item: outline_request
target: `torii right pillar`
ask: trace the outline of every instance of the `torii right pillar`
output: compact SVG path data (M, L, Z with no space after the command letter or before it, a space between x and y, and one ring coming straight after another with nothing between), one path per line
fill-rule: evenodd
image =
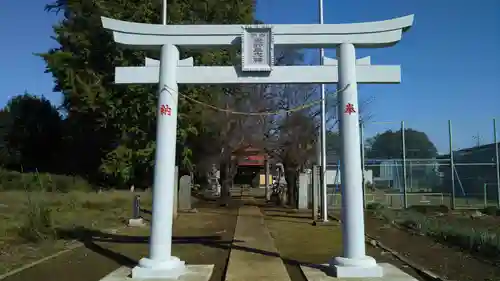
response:
M344 90L338 94L339 125L341 140L341 164L342 186L341 190L342 200L342 224L343 256L334 258L329 262L337 277L383 277L383 269L376 263L375 259L366 255L365 242L363 193L362 192L362 171L361 162L358 97L356 71L356 57L354 44L349 43L342 43L337 48L338 70L339 81L338 88Z

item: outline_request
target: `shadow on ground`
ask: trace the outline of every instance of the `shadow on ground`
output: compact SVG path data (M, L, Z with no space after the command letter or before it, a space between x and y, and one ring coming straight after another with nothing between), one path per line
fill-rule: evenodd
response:
M75 240L82 242L86 248L98 254L108 258L116 262L121 265L131 267L136 265L138 261L125 255L99 245L99 242L125 244L149 244L149 236L132 236L107 233L100 231L81 227L80 228L65 230L60 230L58 231L60 239ZM214 235L212 236L174 236L172 239L172 244L196 244L223 249L230 249L232 240L224 240L222 236L218 235Z
M130 228L121 233L108 233L97 230L81 227L69 229L58 229L58 236L64 240L76 240L83 243L84 247L71 251L52 260L1 281L22 281L26 280L51 281L54 276L72 275L72 281L96 281L120 266L134 267L141 257L147 256L149 238L147 229L136 229ZM230 251L234 249L263 255L281 258L288 267L296 267L299 272L298 265L315 266L304 261L300 255L291 259L277 253L240 246L234 244L242 241L233 241L236 222L237 208L245 202L239 200L231 200L228 207L221 207L217 201L208 201L200 202L193 206L201 211L195 214L181 214L174 224L173 254L190 264L215 264L214 271L210 281L225 280L225 274ZM275 213L272 215L296 215L293 210L287 210L286 213ZM150 210L142 209L143 216L150 218ZM292 277L292 281L305 280L299 276ZM261 208L269 204L257 204ZM276 216L274 219L283 219Z
M8 277L1 281L22 281L26 280L47 281L53 281L55 276L72 276L71 281L97 281L120 266L134 267L140 258L148 255L149 228L130 228L122 229L118 232L104 232L82 227L72 227L68 229L57 229L60 240L73 241L80 241L84 246L64 253L58 256ZM173 254L188 264L214 264L214 269L210 281L217 281L225 279L226 264L229 257L229 247L232 242L237 214L237 207L241 204L235 200L226 207L221 207L215 202L198 202L192 206L198 209L199 213L183 213L179 215L174 224ZM152 218L144 208L142 215L147 218ZM220 248L203 246L212 244L220 244Z
M70 230L60 230L60 234L62 238L70 240L77 240L83 243L86 248L98 254L106 257L122 265L131 267L136 265L138 261L120 253L115 252L107 248L100 246L98 242L125 244L147 244L149 241L149 236L139 236L112 234L90 229L82 228ZM285 264L292 266L307 266L322 269L320 265L308 263L282 257L279 253L261 250L242 246L234 245L236 243L245 241L230 239L225 239L219 235L213 235L211 236L174 236L172 240L172 245L177 245L196 244L208 247L224 250L237 250L259 254L266 256L277 257L282 259Z
M266 217L278 218L282 218L299 219L307 219L308 217L303 215L296 215L278 214L266 214ZM311 217L310 215L308 216Z

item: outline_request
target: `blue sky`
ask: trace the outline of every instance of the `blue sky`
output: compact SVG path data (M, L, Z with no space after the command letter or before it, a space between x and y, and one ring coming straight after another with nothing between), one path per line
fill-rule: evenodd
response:
M476 143L474 137L479 135L482 144L493 140L492 118L499 117L500 93L500 55L497 51L500 45L500 1L496 0L324 0L325 23L344 23L383 20L415 13L414 27L406 33L399 44L391 48L359 50L358 57L371 55L373 64L400 64L402 68L402 83L398 85L375 85L363 86L360 90L360 99L374 98L367 109L373 116L365 134L370 135L390 129L397 129L403 119L408 127L426 132L442 153L448 151L448 137L447 120L452 119L454 149L470 147ZM45 0L4 0L0 9L0 33L3 38L9 38L9 44L3 44L0 54L2 83L1 106L12 97L25 91L46 97L56 104L60 104L61 94L52 92L52 75L43 73L45 66L41 59L32 54L38 52L43 52L57 45L50 37L52 33L52 25L57 22L57 16L44 11ZM257 0L257 18L267 23L279 24L286 23L318 23L318 0ZM327 50L326 55L335 57L334 50ZM18 11L23 11L22 17Z

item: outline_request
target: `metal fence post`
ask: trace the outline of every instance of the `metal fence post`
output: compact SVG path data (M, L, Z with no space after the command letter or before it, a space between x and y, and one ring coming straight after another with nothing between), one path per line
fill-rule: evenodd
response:
M454 160L453 149L452 124L451 120L448 120L449 143L450 160L451 180L451 209L455 209L456 208L455 195L455 169Z
M407 187L407 179L406 158L406 154L405 133L405 125L403 120L401 123L401 131L402 151L402 159L403 179L403 205L404 209L408 208Z
M484 203L483 201L484 205L484 208L487 208L488 206L487 190L487 183L484 183L483 188L483 193L484 193L483 197Z
M499 160L500 162L499 155L499 149L497 137L497 133L496 118L494 118L493 121L494 145L495 143L495 166L496 170L497 190L497 207L499 207L500 209L500 169Z
M318 219L319 195L319 168L318 164L313 166L312 175L312 220L315 221Z
M268 202L270 199L269 194L270 196L270 185L269 178L270 174L269 165L269 160L266 154L265 165L265 202Z

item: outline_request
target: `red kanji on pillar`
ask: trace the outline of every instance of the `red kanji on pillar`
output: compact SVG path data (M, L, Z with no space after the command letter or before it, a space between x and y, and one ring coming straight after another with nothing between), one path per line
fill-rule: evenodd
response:
M161 105L160 108L160 114L162 115L166 115L171 116L171 108L167 105Z
M356 112L356 111L353 104L349 103L346 106L344 113L351 115L351 114Z

